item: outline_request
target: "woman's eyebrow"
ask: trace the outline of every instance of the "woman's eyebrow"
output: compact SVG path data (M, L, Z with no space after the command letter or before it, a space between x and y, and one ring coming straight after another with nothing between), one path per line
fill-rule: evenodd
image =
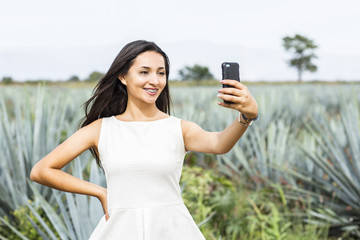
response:
M146 66L142 66L139 68L152 69L150 67ZM165 69L165 67L160 67L157 69Z
M139 68L151 69L150 67L146 66L142 66Z

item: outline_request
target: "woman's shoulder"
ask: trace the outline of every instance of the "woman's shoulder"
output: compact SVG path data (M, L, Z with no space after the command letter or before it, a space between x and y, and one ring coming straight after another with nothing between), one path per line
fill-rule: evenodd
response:
M84 130L89 131L96 135L98 135L100 131L103 119L101 118L96 120L95 120L89 124L83 127Z
M200 126L196 123L195 122L182 119L181 120L181 126L184 137L188 133L190 134L197 133L202 130L203 130L201 126Z
M197 124L191 121L186 120L182 119L180 119L182 131L184 136L189 130L190 132L192 128L193 129L199 127Z

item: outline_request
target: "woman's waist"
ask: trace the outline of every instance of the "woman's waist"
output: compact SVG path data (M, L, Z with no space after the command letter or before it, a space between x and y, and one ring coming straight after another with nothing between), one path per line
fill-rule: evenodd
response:
M126 205L114 204L110 204L108 208L109 212L123 211L127 210L131 211L132 210L136 211L134 210L154 209L152 210L159 208L163 209L185 205L182 199L179 201L175 202L167 202L169 203L162 202L158 202L142 203L140 204L135 202L131 204Z

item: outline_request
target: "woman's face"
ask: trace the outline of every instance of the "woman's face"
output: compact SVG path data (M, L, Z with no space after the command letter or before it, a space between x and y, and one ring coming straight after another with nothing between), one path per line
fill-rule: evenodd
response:
M124 85L126 85L129 100L134 101L139 101L151 104L155 103L160 94L166 85L166 72L164 59L162 55L156 52L152 51L148 51L140 54L136 57L134 62L125 76L119 78Z

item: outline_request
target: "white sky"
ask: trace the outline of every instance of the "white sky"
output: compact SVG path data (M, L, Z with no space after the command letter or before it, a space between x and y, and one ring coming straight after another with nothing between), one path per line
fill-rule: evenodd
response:
M59 1L37 0L0 0L0 76L12 76L20 79L33 78L68 78L72 73L84 77L94 70L106 71L119 50L129 41L143 39L154 41L168 53L175 70L198 59L188 51L186 56L181 56L182 52L175 49L177 45L181 48L185 44L191 48L191 43L202 43L219 47L212 53L211 48L201 64L213 67L215 61L220 63L223 59L216 59L222 46L233 46L250 50L266 49L265 55L272 51L282 54L285 60L287 56L280 43L283 36L299 33L313 39L318 45L319 64L323 71L314 77L333 80L343 78L360 80L360 71L356 66L360 65L360 30L360 0L301 0L291 1L287 0L227 1L183 0L179 1L163 0L146 1L92 0L65 0ZM279 67L276 74L266 74L260 75L254 72L247 75L251 80L296 78L296 73L286 68L286 64L282 61L283 68ZM343 62L348 60L352 67L345 68L343 72L331 73L336 63L328 64L323 60L335 59L340 56ZM78 58L84 51L88 53L96 52L97 58ZM33 62L31 66L27 65L31 59L43 65L47 63L47 71L43 71ZM247 69L257 69L265 66L267 62L261 62L261 65L252 65ZM60 52L66 53L66 57L59 54L60 59L55 60L55 55ZM72 64L72 60L83 61L81 66L76 63ZM245 63L252 62L244 58ZM218 69L210 68L214 73Z

